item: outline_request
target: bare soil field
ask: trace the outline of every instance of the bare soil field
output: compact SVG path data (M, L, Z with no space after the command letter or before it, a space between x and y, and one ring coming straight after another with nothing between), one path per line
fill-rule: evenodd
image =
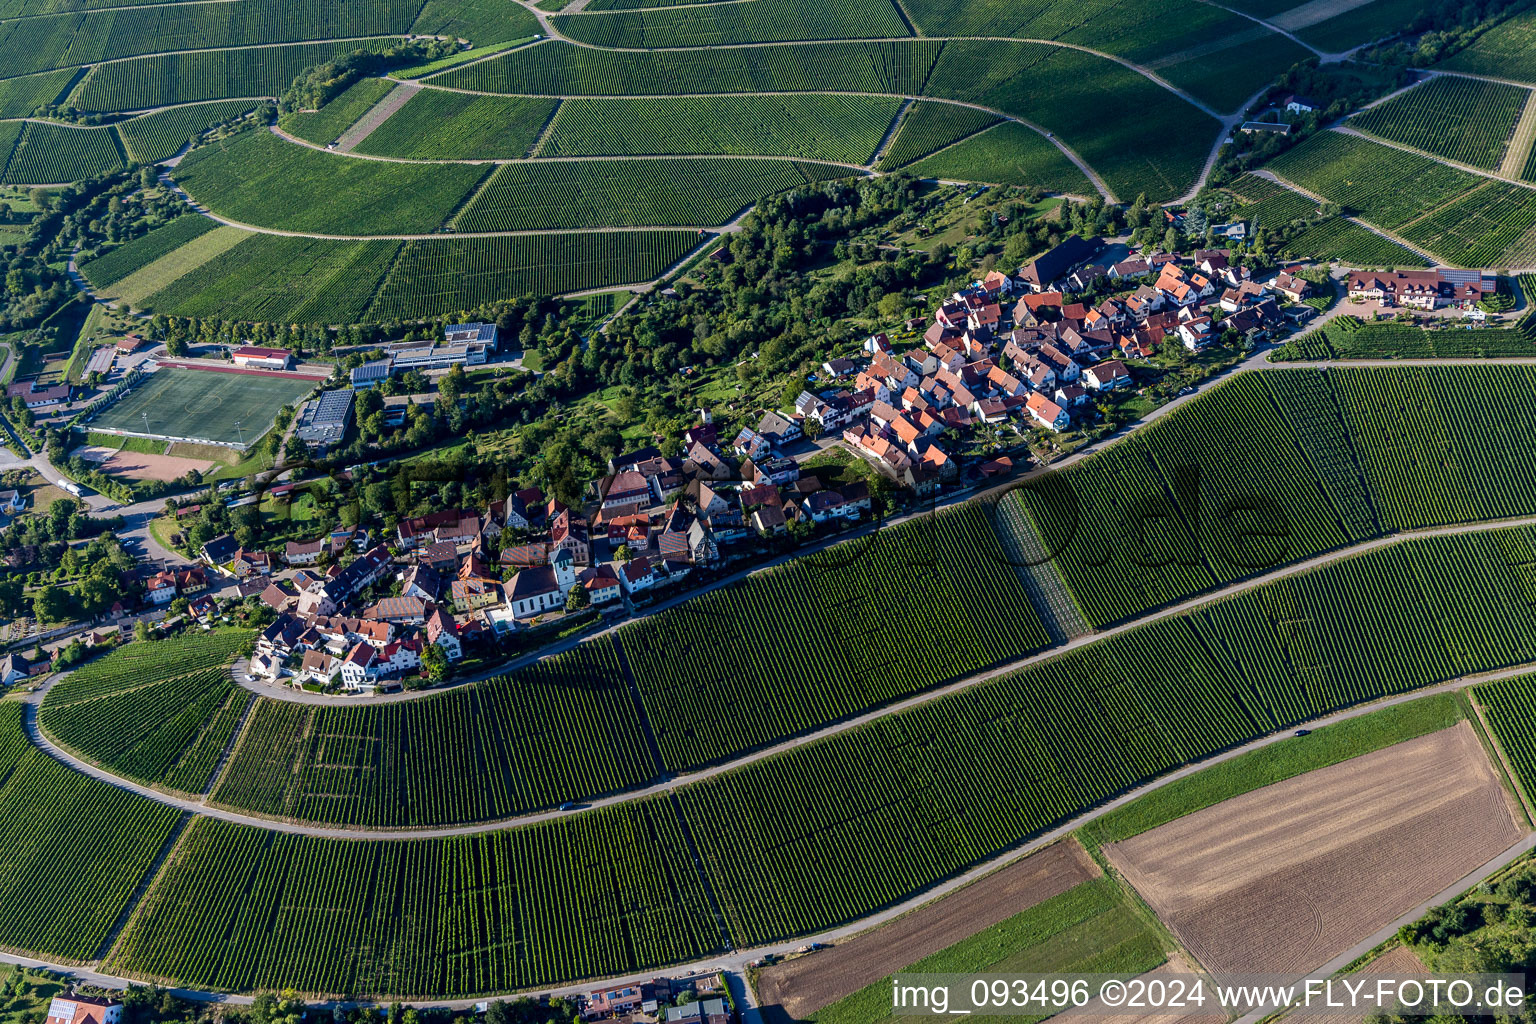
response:
M757 976L756 993L765 1006L779 1005L790 1019L801 1019L917 961L1101 874L1100 869L1074 839L1066 839L1012 864L956 892L878 928L815 954L767 967Z
M107 473L135 480L173 481L185 475L189 470L196 469L201 473L206 472L216 464L208 460L183 458L172 456L119 451L99 446L83 446L72 453L97 464Z
M1315 969L1509 847L1524 835L1513 808L1470 724L1465 723L1250 792L1105 848L1104 853L1196 958L1212 972L1304 973Z
M1412 951L1403 946L1396 946L1356 971L1350 973L1349 977L1366 978L1392 977L1399 978L1422 977L1428 974L1427 969ZM1304 1016L1289 1015L1291 1020L1308 1024L1363 1024L1368 1014L1362 1013L1327 1015L1308 1014Z
M1142 1012L1119 1014L1106 1013L1100 1001L1095 999L1079 1009L1066 1011L1051 1018L1053 1024L1143 1024L1225 1024L1227 1017L1219 1009L1211 1013ZM1175 975L1188 975L1196 973L1196 969L1181 956L1175 954L1164 964L1140 976L1148 980Z

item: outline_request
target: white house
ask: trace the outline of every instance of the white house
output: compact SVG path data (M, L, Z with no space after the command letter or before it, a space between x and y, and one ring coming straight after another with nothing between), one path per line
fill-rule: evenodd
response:
M567 596L577 581L574 556L568 548L560 548L553 554L550 564L545 566L532 566L521 569L505 587L506 603L515 618L525 618L563 606Z

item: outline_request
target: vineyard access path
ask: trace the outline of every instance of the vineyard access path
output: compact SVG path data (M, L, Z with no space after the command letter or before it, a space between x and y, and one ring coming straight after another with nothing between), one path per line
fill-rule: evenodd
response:
M1342 215L1342 219L1350 222L1382 238L1401 246L1424 259L1431 265L1440 265L1442 261L1438 257L1394 234L1351 215ZM1325 198L1301 187L1266 168L1259 168L1251 173L1304 196L1320 204L1328 202Z
M38 726L38 709L51 688L69 673L54 676L25 697L24 730L32 743L68 767L158 803L188 812L281 832L329 838L364 839L436 838L468 835L532 825L671 792L943 698L1110 637L1181 614L1276 581L1381 548L1425 538L1472 534L1520 526L1536 526L1536 515L1521 518L1454 525L1388 535L1311 558L1178 603L1121 624L1075 638L1067 642L821 728L706 769L665 777L649 785L591 800L576 811L549 810L478 823L422 829L365 829L325 826L267 818L214 806L205 800L179 796L134 783L71 754L50 740ZM1503 678L1498 674L1475 678Z

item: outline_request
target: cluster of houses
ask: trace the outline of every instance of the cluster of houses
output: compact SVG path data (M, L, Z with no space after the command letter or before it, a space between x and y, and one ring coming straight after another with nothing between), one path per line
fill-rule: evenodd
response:
M828 379L852 385L801 394L795 408L802 422L777 429L798 432L812 419L822 431L841 430L843 439L890 475L921 491L923 482L948 476L953 463L937 439L949 428L960 430L1012 420L1051 431L1067 430L1096 392L1111 392L1134 386L1126 364L1112 355L1147 359L1171 336L1192 351L1203 351L1230 329L1247 339L1262 340L1286 321L1279 302L1298 301L1309 294L1309 284L1287 271L1263 286L1252 281L1249 271L1230 262L1224 250L1202 250L1187 258L1169 254L1134 256L1112 264L1090 262L1104 248L1099 242L1072 236L1013 275L994 270L938 307L931 322L911 321L909 328L925 328L922 346L896 352L885 334L869 338L863 347L867 363L839 358L822 366ZM1095 303L1076 298L1084 292L1128 291Z

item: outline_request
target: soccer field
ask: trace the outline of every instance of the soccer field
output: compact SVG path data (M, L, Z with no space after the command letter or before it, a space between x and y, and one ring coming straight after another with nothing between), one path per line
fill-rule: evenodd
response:
M94 419L92 429L237 445L253 443L270 428L280 407L297 402L314 388L317 381L309 379L244 374L163 366Z

